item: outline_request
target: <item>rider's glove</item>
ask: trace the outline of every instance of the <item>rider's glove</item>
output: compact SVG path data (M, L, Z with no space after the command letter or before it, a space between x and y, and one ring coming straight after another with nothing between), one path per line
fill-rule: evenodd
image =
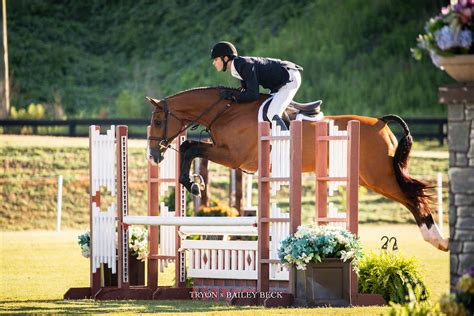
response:
M235 92L230 90L221 90L220 93L220 97L223 99L231 100L235 102L236 100L235 96Z

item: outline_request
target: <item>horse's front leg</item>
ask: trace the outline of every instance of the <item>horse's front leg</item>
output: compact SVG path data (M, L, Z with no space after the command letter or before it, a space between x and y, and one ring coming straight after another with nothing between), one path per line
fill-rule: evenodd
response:
M196 143L187 141L180 146L180 175L179 180L182 185L192 194L196 196L200 196L201 191L204 187L202 181L190 180L190 170L192 162L195 158L202 157L207 157L207 153L212 146L212 145L200 143Z

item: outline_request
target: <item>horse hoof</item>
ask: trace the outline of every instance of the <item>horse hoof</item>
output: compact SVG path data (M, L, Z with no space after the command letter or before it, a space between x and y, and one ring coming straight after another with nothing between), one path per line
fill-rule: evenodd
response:
M201 192L200 185L196 183L194 183L191 185L191 189L190 191L192 195L199 197L201 197Z

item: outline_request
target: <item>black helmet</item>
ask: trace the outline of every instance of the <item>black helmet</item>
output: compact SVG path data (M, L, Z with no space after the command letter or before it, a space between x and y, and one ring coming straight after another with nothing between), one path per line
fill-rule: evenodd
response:
M230 56L232 58L238 56L238 55L237 51L235 47L232 43L224 41L221 41L214 45L214 46L211 51L211 59L214 59L218 57Z

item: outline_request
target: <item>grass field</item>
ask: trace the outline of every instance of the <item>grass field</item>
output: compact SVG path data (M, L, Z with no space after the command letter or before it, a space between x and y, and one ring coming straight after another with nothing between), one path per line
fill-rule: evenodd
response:
M44 231L27 231L23 232L0 232L0 313L33 313L37 314L48 313L146 313L150 312L169 313L187 312L223 315L232 311L232 315L263 315L268 314L305 315L313 314L322 315L379 315L388 312L389 307L361 307L346 309L325 308L313 309L263 309L259 307L247 307L238 312L236 308L223 303L188 301L171 301L151 302L147 301L95 302L91 300L75 301L63 301L62 296L68 288L85 286L89 284L88 271L89 267L88 260L81 256L76 237L81 231L68 231L59 233ZM374 225L360 225L360 235L366 251L380 249L382 235L396 236L401 253L408 256L415 256L420 265L420 270L431 293L432 300L437 301L440 295L449 290L449 254L440 251L423 241L416 225ZM172 271L168 270L162 277L161 286L172 283Z
M72 301L61 300L64 293L70 287L88 286L88 260L81 257L77 239L80 229L87 229L89 221L88 208L88 177L87 138L47 137L33 137L0 135L0 204L4 206L0 210L0 313L40 314L47 313L143 313L154 312L174 314L179 313L215 314L250 315L282 314L289 315L378 315L388 312L389 308L383 307L340 309L265 309L257 307L236 308L223 303L188 301L184 302L168 301L163 302L131 301L116 302ZM407 223L413 222L411 214L397 203L388 200L361 187L360 194L360 235L366 251L380 248L382 235L397 237L400 252L409 256L415 256L420 264L421 272L435 302L449 287L449 254L437 250L423 240L416 225ZM437 172L444 174L444 187L446 187L448 159L446 147L437 147L435 142L415 142L409 167L411 174L433 183ZM146 210L146 181L144 152L145 141L131 140L129 144L130 199L131 213L144 216ZM228 171L211 163L210 168L212 180L211 196L227 203L229 179ZM63 226L66 230L59 234L51 231L55 225L56 178L58 174L64 175L63 200ZM314 206L312 180L308 179L303 198L303 220L310 221ZM173 271L168 271L160 277L160 285L172 285ZM447 189L444 194L444 209L447 210ZM255 186L254 195L254 205L257 199ZM447 227L445 214L445 235L447 235Z

